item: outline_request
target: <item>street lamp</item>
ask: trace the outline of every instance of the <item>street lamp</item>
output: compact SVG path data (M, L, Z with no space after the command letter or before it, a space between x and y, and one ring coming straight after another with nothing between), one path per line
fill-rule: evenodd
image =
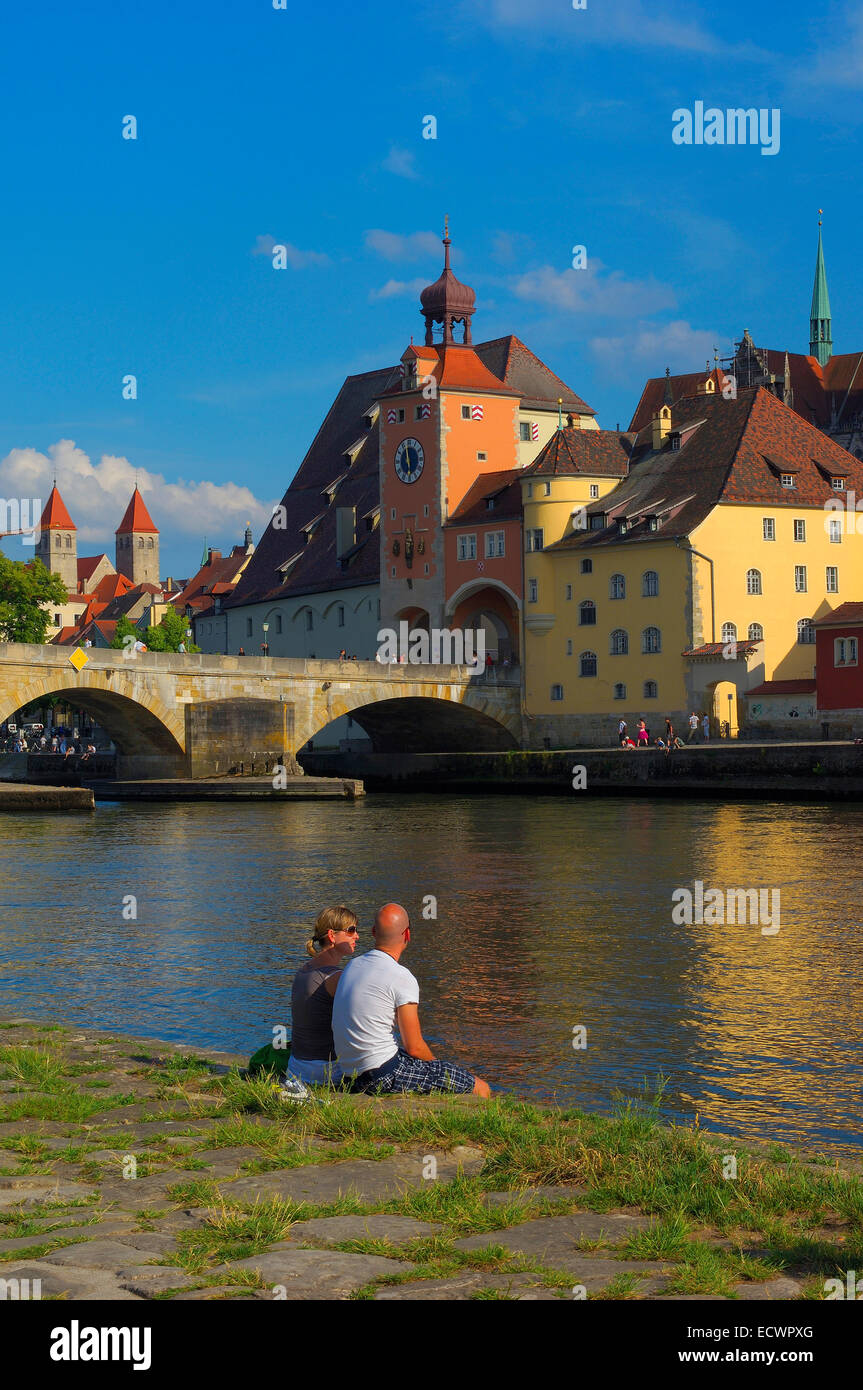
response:
M264 636L264 641L262 644L262 652L264 657L267 657L269 653L268 637L267 636L269 629L269 623L265 621L262 625L262 629Z
M728 702L728 738L731 739L732 735L732 704L733 696L730 690L727 696Z

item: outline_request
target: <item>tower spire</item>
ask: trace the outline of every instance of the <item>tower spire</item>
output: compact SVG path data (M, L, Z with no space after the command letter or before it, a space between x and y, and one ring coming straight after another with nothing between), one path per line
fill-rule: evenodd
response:
M832 322L824 260L821 228L823 212L819 208L819 233L812 301L810 313L810 355L815 357L821 366L825 365L833 354L832 333Z

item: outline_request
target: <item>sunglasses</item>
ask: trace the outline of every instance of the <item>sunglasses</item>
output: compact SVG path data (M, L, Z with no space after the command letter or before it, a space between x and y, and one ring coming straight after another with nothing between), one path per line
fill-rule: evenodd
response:
M344 929L340 929L344 934L351 935L355 935L358 931L358 927L354 925Z

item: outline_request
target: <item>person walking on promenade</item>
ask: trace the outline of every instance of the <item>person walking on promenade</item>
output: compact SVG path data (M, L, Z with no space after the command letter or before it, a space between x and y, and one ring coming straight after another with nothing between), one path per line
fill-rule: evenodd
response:
M673 743L675 736L672 722L670 718L666 718L665 721L666 730L665 737L665 742L669 745Z
M687 744L691 743L696 737L698 732L699 722L697 714L693 711L689 717L689 732L686 740Z
M627 739L627 723L622 717L619 721L618 730L618 738L620 746L624 746Z
M398 961L410 942L410 920L404 908L393 902L379 908L373 924L374 949L349 963L340 979L333 1008L332 1027L337 1059L344 1074L352 1077L352 1091L374 1093L450 1091L490 1098L489 1084L462 1067L436 1059L423 1038L419 1020L419 986L413 975ZM402 1046L395 1041L394 1025L398 1027Z
M637 747L649 748L649 733L645 721L642 717L638 722L637 733Z
M244 647L240 646L240 647L237 654L239 656L245 656L245 652Z
M706 712L702 718L702 723L703 741L708 742L710 738L710 723L708 714Z

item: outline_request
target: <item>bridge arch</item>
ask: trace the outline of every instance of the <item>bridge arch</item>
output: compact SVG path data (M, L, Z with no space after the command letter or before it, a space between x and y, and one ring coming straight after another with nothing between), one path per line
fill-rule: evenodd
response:
M306 727L303 747L337 719L347 714L370 738L373 752L506 751L520 746L518 714L509 691L496 698L496 693L460 687L433 686L427 689L418 684L407 694L391 692L368 686L316 706Z

